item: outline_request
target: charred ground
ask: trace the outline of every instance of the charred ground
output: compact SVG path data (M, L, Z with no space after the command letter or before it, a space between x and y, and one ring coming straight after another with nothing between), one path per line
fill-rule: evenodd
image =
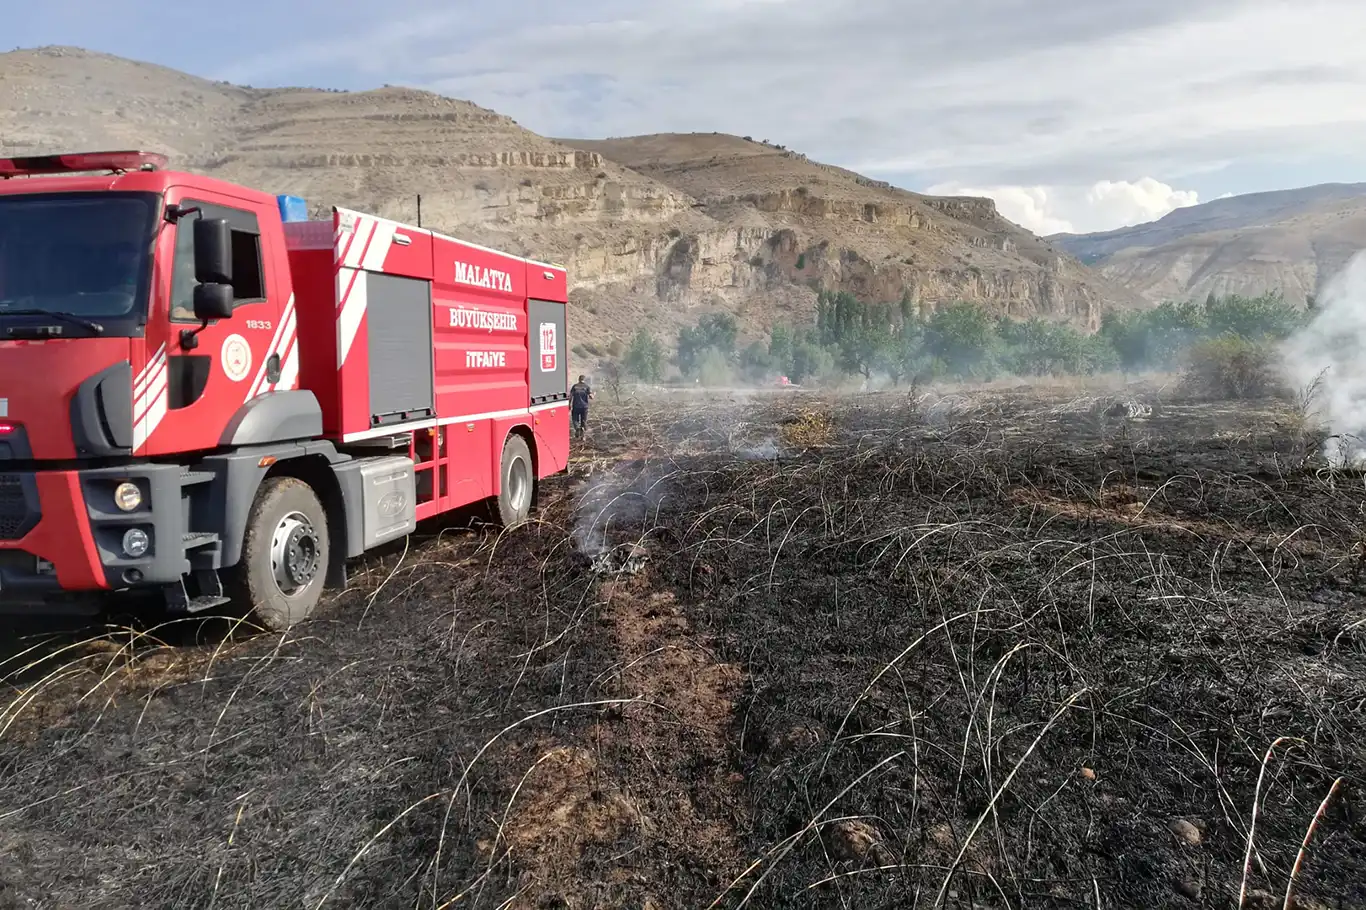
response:
M1078 392L1024 390L923 396L897 393L832 400L800 395L602 405L571 476L546 488L540 522L506 535L451 530L366 564L321 619L288 636L186 644L192 625L41 643L5 664L9 692L0 709L0 906L49 907L861 907L1236 907L1246 874L1245 906L1279 907L1307 826L1339 777L1295 881L1301 907L1366 907L1366 825L1359 812L1366 767L1366 487L1360 477L1324 472L1313 457L1320 441L1280 406L1159 403L1151 418L1130 421Z

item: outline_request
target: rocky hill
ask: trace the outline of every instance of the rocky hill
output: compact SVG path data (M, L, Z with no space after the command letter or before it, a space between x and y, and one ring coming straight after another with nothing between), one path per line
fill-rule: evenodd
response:
M665 333L712 307L736 312L746 333L811 316L815 288L847 289L868 298L895 299L908 292L927 307L957 299L982 301L1014 316L1040 315L1095 326L1103 306L1141 306L1143 300L999 216L989 199L931 197L904 192L779 148L729 136L657 136L601 141L551 141L475 104L401 87L347 93L305 88L258 89L205 80L169 69L72 48L45 48L0 54L0 154L134 146L169 153L175 166L306 198L318 213L336 203L412 222L421 194L423 223L465 239L567 264L582 317L575 325L579 338L602 343L646 325Z
M725 270L738 263L735 272L756 291L778 284L842 289L867 297L892 301L907 291L917 300L932 304L960 299L992 302L1009 315L1059 317L1094 326L1103 305L1141 305L1129 291L1100 279L1074 259L1000 216L990 199L971 197L933 197L905 191L841 168L814 162L798 152L725 134L662 134L603 140L560 140L567 145L606 157L696 200L717 226L694 243L673 245L665 274L690 272L708 288L721 288L726 282Z
M1103 275L1142 294L1150 301L1194 299L1234 293L1252 296L1276 290L1298 304L1317 291L1357 252L1366 248L1366 183L1319 185L1291 190L1240 195L1176 210L1154 222L1102 233L1079 235L1060 234L1045 238L1101 271Z

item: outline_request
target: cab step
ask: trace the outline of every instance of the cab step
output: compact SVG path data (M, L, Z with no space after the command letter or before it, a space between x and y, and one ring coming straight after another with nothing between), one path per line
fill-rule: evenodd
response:
M168 611L193 614L231 603L231 598L225 595L220 578L217 572L210 570L198 570L193 573L197 589L202 593L190 597L183 577L179 583L168 584L163 587ZM210 535L216 540L216 535Z
M183 606L176 608L190 614L198 613L230 603L231 598L221 595L216 596L208 595L200 595L186 600Z
M219 542L219 536L213 532L189 532L182 535L182 541L183 547L187 550L193 549Z

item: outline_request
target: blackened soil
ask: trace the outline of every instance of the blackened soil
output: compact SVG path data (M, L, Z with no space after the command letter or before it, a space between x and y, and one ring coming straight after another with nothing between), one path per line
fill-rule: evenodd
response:
M538 522L509 534L447 530L355 568L351 586L315 621L286 636L218 636L200 644L184 626L63 636L10 662L0 713L0 907L562 907L566 908L1233 907L1279 907L1309 824L1339 777L1294 883L1300 907L1366 907L1366 589L1362 478L1323 471L1315 439L1273 404L1160 406L1149 421L1108 420L1081 397L1021 391L934 398L894 393L840 400L794 395L603 406L571 476L547 486Z

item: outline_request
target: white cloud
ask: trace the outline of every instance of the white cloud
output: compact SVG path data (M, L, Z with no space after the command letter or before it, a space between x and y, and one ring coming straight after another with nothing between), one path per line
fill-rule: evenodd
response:
M1293 161L1300 173L1331 160L1340 179L1360 179L1366 160L1366 5L1356 0L1054 0L702 0L683 7L660 0L505 0L497 4L394 0L381 7L340 0L346 14L328 17L339 31L310 44L270 47L254 29L248 46L225 48L220 58L234 62L222 75L249 82L388 82L423 86L489 106L550 136L612 136L671 131L722 131L771 139L821 159L910 186L941 184L993 188L1041 224L1067 222L1078 228L1130 219L1180 203L1138 180L1099 191L1091 203L1074 195L1116 175L1149 174L1189 188L1232 164L1263 173Z
M1089 185L1116 173L1189 174L1212 162L1250 161L1287 152L1337 154L1350 147L1366 167L1366 54L1366 5L1354 0L1147 0L1028 2L1024 0L862 1L790 0L782 5L715 1L680 19L674 5L648 1L612 20L537 25L479 45L418 56L413 74L427 85L477 99L551 135L623 135L658 131L720 130L764 137L865 172L920 183L960 182L971 185Z
M1151 177L1144 177L1136 181L1099 181L1088 187L1066 186L1013 186L971 187L953 183L936 184L925 191L929 194L979 196L994 199L1002 216L1041 236L1056 233L1089 233L1152 221L1178 208L1197 204L1199 200L1197 192L1176 189Z

